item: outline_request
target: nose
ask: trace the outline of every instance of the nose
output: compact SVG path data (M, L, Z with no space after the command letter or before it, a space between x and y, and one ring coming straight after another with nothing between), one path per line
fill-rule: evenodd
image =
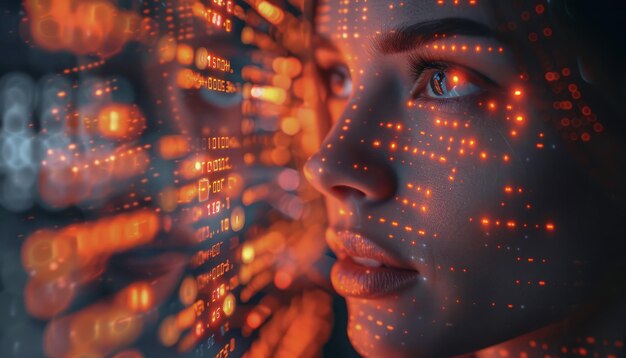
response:
M393 198L397 190L398 180L390 153L374 142L387 142L388 137L394 135L378 125L382 122L400 118L402 111L402 88L392 77L381 83L381 77L376 77L375 85L369 92L367 89L349 103L348 109L335 124L325 139L317 153L310 157L304 167L305 176L317 190L328 196L344 202L348 200L359 203L379 203Z
M304 169L305 176L314 187L325 195L343 201L350 200L365 203L382 202L394 196L397 186L395 177L390 167L376 158L372 158L366 151L347 148L343 150L319 152L313 155L306 163Z

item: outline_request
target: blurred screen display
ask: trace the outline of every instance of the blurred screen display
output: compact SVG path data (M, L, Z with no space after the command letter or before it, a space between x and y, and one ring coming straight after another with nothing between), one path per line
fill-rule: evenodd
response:
M2 262L1 323L3 357L143 357L176 356L219 357L285 349L297 355L314 353L330 333L330 296L322 289L329 285L315 262L325 251L322 239L324 217L319 196L301 177L298 168L320 143L320 132L312 108L316 100L309 88L308 63L311 39L310 6L296 0L277 5L266 1L176 1L31 0L3 5L2 24L5 58L0 79L1 151ZM309 327L306 335L293 329L302 325ZM264 334L257 331L265 323Z

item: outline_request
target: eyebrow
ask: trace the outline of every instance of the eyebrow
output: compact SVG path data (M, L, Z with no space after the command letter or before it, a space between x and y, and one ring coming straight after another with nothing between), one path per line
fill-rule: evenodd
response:
M404 52L427 44L435 41L458 35L484 37L494 37L493 31L485 25L469 19L461 18L445 18L436 20L417 23L412 25L400 27L383 33L373 39L373 46L380 54L388 54Z

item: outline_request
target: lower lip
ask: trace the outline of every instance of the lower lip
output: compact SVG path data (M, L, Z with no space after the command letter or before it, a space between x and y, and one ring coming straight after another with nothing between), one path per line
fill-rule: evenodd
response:
M342 296L347 297L370 298L388 295L397 292L410 285L418 281L419 274L415 271L384 267L367 267L359 265L348 259L344 259L337 262L332 268L331 279L335 290Z

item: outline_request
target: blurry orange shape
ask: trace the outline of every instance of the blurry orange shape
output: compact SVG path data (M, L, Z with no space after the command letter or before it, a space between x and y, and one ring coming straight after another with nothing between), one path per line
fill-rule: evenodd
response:
M273 103L279 105L281 105L285 103L287 99L287 92L283 89L278 87L266 86L252 86L250 90L250 96L257 99Z
M145 312L150 310L154 305L154 293L152 288L148 282L137 282L132 284L119 293L116 297L118 303L134 312Z
M72 243L70 239L50 230L39 230L28 237L22 246L22 265L30 276L36 277L40 280L51 280L67 274L73 269L76 252L76 248Z
M275 25L281 23L285 16L284 12L278 7L274 5L267 1L262 1L257 5L257 9L260 15L266 19L266 20Z
M158 56L161 62L171 62L176 56L177 43L174 37L167 35L160 37L157 43L156 48L158 52Z
M67 50L79 55L97 55L103 57L109 57L119 52L128 41L138 39L141 34L143 19L137 13L118 9L112 2L103 0L91 0L75 1L57 0L43 1L30 0L25 2L25 7L30 20L30 30L35 44L45 49L53 51L60 50Z
M254 29L248 26L247 26L242 29L241 36L241 40L243 44L249 44L253 43L255 37L255 33Z
M246 284L249 282L252 276L252 272L249 266L242 266L239 271L239 279L241 283L245 285Z
M238 206L233 209L230 219L230 224L233 231L237 232L239 231L244 227L245 223L245 213L243 208L239 206Z
M195 59L195 63L196 67L200 70L205 70L208 64L208 52L206 48L202 47L201 47L196 50Z
M241 253L241 259L244 264L247 264L253 261L255 256L255 251L251 244L245 244L242 246Z
M161 343L166 347L170 347L177 343L181 335L181 331L178 327L176 323L176 318L173 316L168 316L160 323L158 330L158 336Z
M177 52L176 56L177 60L181 65L185 65L186 66L191 65L194 61L194 52L192 47L186 44L178 44Z
M233 313L235 309L236 305L236 300L235 296L231 293L229 293L225 298L224 300L222 309L226 316L231 316Z
M98 116L98 129L101 136L107 139L114 140L135 140L146 129L146 120L144 116L138 108L134 106L126 104L110 104L101 109Z
M301 73L302 69L302 65L299 59L292 57L278 57L273 60L272 65L273 70L277 73L283 74L291 78L293 78L297 76Z
M75 296L75 285L71 280L63 279L58 279L51 281L44 281L37 279L30 279L25 286L24 297L25 308L30 315L36 318L44 320L49 319L57 315L67 309Z
M159 141L158 149L160 154L162 158L168 160L180 158L188 153L190 149L188 140L181 135L168 135L162 137Z
M104 44L111 35L116 20L117 10L115 6L108 2L102 1L81 1L72 16L74 20L71 27L71 42L68 47L73 53L83 55L100 53ZM121 42L113 51L106 51L110 53L114 53L120 50L123 45Z
M173 187L166 187L159 196L159 203L161 208L166 212L173 212L176 208L178 204L178 191Z
M291 159L291 151L286 147L276 147L278 148L274 148L271 152L271 157L272 161L275 165L282 166L286 165Z
M65 358L105 358L105 355L87 347L83 347L76 349L69 353L67 355Z
M194 329L194 332L196 336L201 337L204 333L205 331L202 322L197 322Z
M96 347L100 345L104 339L104 332L107 328L107 323L104 318L105 310L101 307L97 307L78 312L71 320L69 327L69 336L72 347Z
M276 287L283 290L287 288L291 285L293 279L290 273L286 271L281 269L281 270L277 271L274 277L274 283Z
M177 199L177 203L189 203L193 201L198 197L199 202L203 201L208 200L209 187L208 180L203 178L198 181L198 186L194 183L183 186L178 190ZM206 198L202 201L201 198ZM201 185L205 183L207 185Z
M290 78L287 76L279 74L278 74L272 77L272 85L287 90L291 87L292 82Z
M233 196L237 196L240 195L244 187L244 180L241 175L234 173L228 175L227 180L226 187L226 191L225 189L226 194Z
M176 315L176 325L179 330L184 330L192 326L196 320L197 315L196 310L196 305L188 307L184 309ZM203 304L203 300L199 300Z
M126 350L118 353L113 356L112 358L144 358L143 354L139 351L135 349L129 349L131 350Z
M255 311L251 311L253 312L250 312L246 319L246 323L250 328L254 329L258 328L261 324L262 323L262 319L261 315L257 312Z
M114 161L110 164L111 176L120 179L126 179L143 173L150 162L148 155L144 149L140 147L137 147L129 149L122 147L118 147L113 154Z
M179 343L176 348L177 352L181 353L190 351L195 347L197 346L198 342L198 337L197 335L198 331L194 330L192 332L188 332L185 336L181 338Z
M196 299L198 293L197 282L193 277L189 276L182 280L182 282L179 288L179 298L181 302L185 305L191 305Z
M196 87L197 83L197 77L193 72L191 69L182 69L177 72L176 82L180 88L185 89L190 89Z
M125 307L113 306L106 313L106 328L104 331L104 338L102 342L105 347L109 348L108 350L118 349L131 343L137 339L141 333L143 326L141 318Z
M282 120L281 125L281 129L284 133L289 135L293 135L297 134L300 130L300 126L299 122L296 118L292 117L286 117Z

